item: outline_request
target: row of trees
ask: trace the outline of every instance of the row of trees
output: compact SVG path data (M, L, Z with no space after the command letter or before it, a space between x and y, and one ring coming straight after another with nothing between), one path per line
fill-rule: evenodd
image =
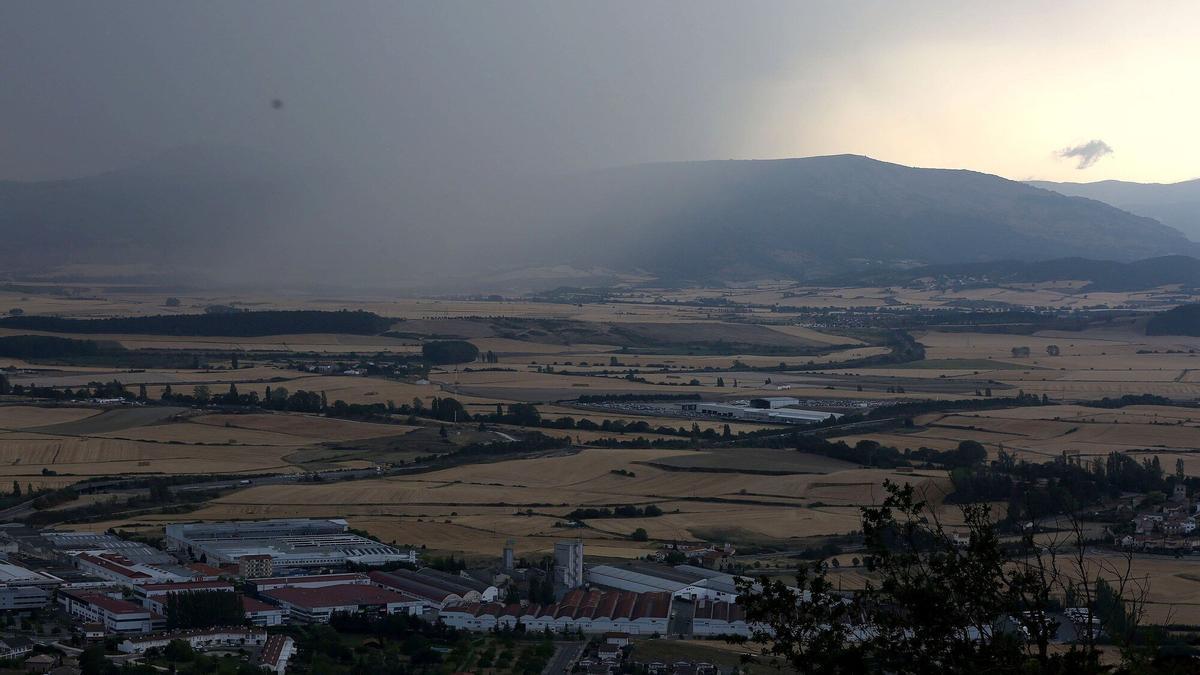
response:
M1025 522L1038 515L1063 514L1118 497L1122 492L1151 493L1169 491L1176 482L1184 482L1194 489L1200 486L1200 480L1183 476L1181 461L1177 463L1175 475L1167 477L1157 456L1140 460L1122 452L1111 452L1105 457L1086 462L1064 453L1050 462L1038 463L1019 461L1011 454L1001 449L997 461L987 466L980 464L954 469L951 474L954 491L945 499L952 503L967 503L988 501L1008 501L1008 523Z
M169 629L184 629L240 625L246 623L241 594L236 592L216 591L192 591L167 594L165 604L167 624Z
M47 316L12 316L0 319L0 325L6 328L52 332L56 333L181 335L186 336L232 336L239 337L315 333L377 334L387 329L393 321L365 311L272 310L244 312L216 312L201 314L183 314L85 319L77 319Z
M661 508L653 504L642 507L631 505L621 505L613 508L599 507L578 508L566 515L567 519L576 520L614 518L636 518L661 516L663 512Z

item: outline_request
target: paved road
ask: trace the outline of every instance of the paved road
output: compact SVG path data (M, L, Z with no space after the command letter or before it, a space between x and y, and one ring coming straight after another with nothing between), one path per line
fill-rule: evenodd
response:
M570 673L575 662L581 655L587 643L583 642L556 642L556 652L543 670L541 675L561 675L565 673Z
M33 503L36 498L34 498L0 511L0 522L7 522L26 517L34 512Z
M322 481L357 480L383 476L389 474L380 472L373 469L330 470L305 474L296 473L282 474L277 474L249 479L247 483L242 483L242 479L231 478L227 481L217 481L203 482L170 486L170 491L189 491L236 488L263 485L292 483L301 481L305 476L318 475ZM405 467L411 470L418 467Z

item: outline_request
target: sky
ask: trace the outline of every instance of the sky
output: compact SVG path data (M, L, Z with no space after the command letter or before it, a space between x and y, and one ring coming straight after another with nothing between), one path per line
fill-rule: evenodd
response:
M0 179L32 180L86 175L136 163L177 146L212 143L286 150L332 166L368 166L393 180L447 181L566 171L657 161L735 158L770 158L853 153L910 165L975 169L1016 179L1176 181L1199 177L1200 135L1193 130L1200 105L1200 2L869 2L557 2L399 2L279 0L193 2L14 0L0 6Z

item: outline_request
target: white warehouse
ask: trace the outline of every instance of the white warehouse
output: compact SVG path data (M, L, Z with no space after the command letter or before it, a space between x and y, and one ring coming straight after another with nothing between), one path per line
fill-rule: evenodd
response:
M707 416L737 420L790 424L807 424L841 418L841 414L823 411L817 411L783 407L761 407L715 403L692 403L681 406L683 410L696 412ZM796 399L786 399L790 401L796 401Z

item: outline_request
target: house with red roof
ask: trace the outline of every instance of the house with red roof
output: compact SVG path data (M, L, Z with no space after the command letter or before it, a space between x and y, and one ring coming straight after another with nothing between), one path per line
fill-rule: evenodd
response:
M256 626L275 626L283 624L287 618L287 611L281 608L251 597L243 596L242 601L245 618Z
M327 623L334 613L358 614L364 613L392 614L406 611L414 600L401 594L371 585L359 584L344 584L313 588L278 588L262 593L263 597L287 611L289 620L305 623Z
M108 633L147 633L165 626L165 617L146 608L125 600L110 597L100 593L64 590L60 589L58 593L58 601L65 611L82 622L92 622L102 624Z
M296 652L295 641L289 636L277 634L269 637L261 652L260 659L262 667L278 675L282 675L286 672L289 660Z

